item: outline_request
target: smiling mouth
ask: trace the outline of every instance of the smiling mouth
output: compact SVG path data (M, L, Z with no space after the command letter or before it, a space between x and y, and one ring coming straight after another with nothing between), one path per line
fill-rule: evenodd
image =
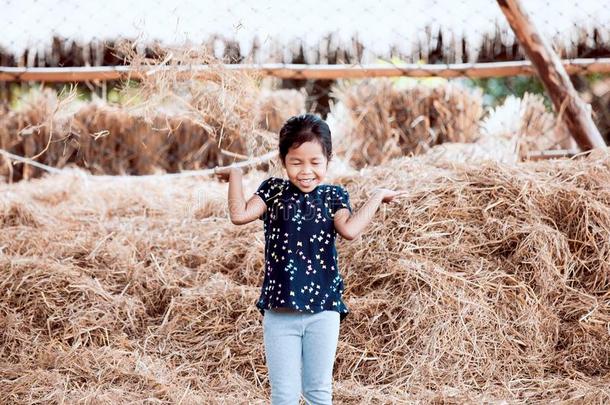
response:
M315 179L311 178L309 179L298 179L298 181L302 186L307 187L311 186L314 183Z

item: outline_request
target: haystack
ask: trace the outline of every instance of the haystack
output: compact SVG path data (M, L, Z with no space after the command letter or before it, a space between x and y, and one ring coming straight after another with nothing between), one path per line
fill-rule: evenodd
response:
M356 83L342 82L333 89L333 95L339 101L333 108L330 120L334 134L338 137L336 148L337 153L346 157L355 167L360 168L369 165L383 164L395 157L422 154L433 146L447 142L472 142L478 135L479 122L483 114L481 91L468 90L458 85L447 83L432 87L421 84L399 87L388 79L362 80Z
M504 150L508 153L512 152L518 160L527 160L530 153L551 150L574 150L578 147L564 124L560 122L554 114L546 109L543 97L537 94L525 93L522 99L511 95L506 98L501 105L491 110L481 123L481 133L475 143L489 150Z
M351 313L342 326L335 367L335 402L345 404L375 403L558 402L604 403L610 401L610 296L610 241L610 156L601 154L579 159L506 165L492 162L474 165L445 161L429 162L401 157L385 165L336 177L331 181L346 186L357 209L376 186L410 190L404 198L380 209L369 228L358 240L338 242L339 264L346 283L345 298ZM193 403L268 403L269 385L264 359L261 318L254 305L262 279L264 237L260 220L242 227L229 223L226 210L226 184L189 178L96 180L69 173L0 186L3 231L0 235L4 293L0 301L0 362L0 396L14 403L73 400L79 395L91 402L159 401ZM245 177L246 195L254 191L266 174L253 171Z
M225 70L218 65L210 65L211 76L203 79L192 78L193 72L178 69L190 56L185 53L175 55L176 70L147 75L137 88L127 87L123 90L124 105L114 105L97 100L87 103L64 99L48 88L41 92L34 91L23 100L19 109L9 111L0 117L0 148L19 156L34 157L39 162L55 167L76 166L84 168L94 174L129 174L134 175L193 170L225 165L265 153L277 148L277 132L287 118L305 112L305 95L295 90L275 90L263 89L248 74ZM39 177L43 171L26 164L10 165L7 158L0 156L0 175L9 181Z
M370 230L358 241L344 244L343 259L347 285L346 294L359 298L361 305L367 304L356 320L362 334L354 347L367 347L367 352L376 354L375 361L359 364L362 381L386 378L390 370L402 370L391 378L402 380L406 387L424 381L436 391L442 391L446 385L493 392L503 386L512 388L501 395L505 398L521 398L540 388L541 400L550 400L541 388L546 381L561 376L567 380L583 378L597 386L599 379L610 379L610 299L610 247L607 236L610 229L610 161L607 155L602 158L511 166L491 162L483 165L438 164L424 167L415 160L403 159L364 172L361 177L346 177L338 180L356 193L354 205L362 204L367 195L358 193L376 186L410 190L410 195L393 207L386 207ZM589 400L608 400L610 392L592 389Z
M305 103L306 95L301 91L290 89L282 89L278 90L262 90L258 105L258 117L259 127L267 130L278 135L282 126L287 119L292 116L304 113L306 110Z
M449 161L475 163L489 160L511 164L530 159L531 155L541 151L560 150L579 151L578 147L563 123L559 122L553 113L546 110L542 96L535 94L525 93L522 99L512 96L508 96L501 105L490 110L480 124L480 134L472 143L454 142L449 142L434 146L424 154L417 159L424 162Z
M384 163L396 157L414 155L423 155L419 160L433 162L439 160L474 163L489 160L510 163L527 160L532 152L563 149L576 150L576 144L565 127L552 112L547 111L541 95L526 93L522 99L512 96L507 97L500 106L483 112L481 92L466 89L455 83L444 81L431 86L423 84L399 86L389 80L368 80L352 84L344 82L334 89L338 101L329 117L329 122L337 139L336 151L357 168Z

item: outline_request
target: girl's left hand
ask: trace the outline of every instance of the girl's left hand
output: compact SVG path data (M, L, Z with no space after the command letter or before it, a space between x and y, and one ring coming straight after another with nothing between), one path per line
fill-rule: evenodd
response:
M382 197L382 202L384 203L388 203L394 201L395 201L396 198L406 194L408 192L405 190L398 190L398 191L382 188L378 188L373 192L380 194Z

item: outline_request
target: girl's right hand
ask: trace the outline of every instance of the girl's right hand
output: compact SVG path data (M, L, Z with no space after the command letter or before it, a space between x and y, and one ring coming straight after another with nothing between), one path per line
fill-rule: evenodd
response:
M240 175L241 173L241 169L237 167L221 167L219 168L215 168L214 171L214 175L217 180L221 182L225 182L230 180L231 176Z

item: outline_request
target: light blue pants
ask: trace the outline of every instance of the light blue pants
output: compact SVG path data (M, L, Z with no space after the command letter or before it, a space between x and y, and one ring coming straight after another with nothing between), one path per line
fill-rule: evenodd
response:
M265 314L263 318L263 329L265 353L271 387L271 405L298 405L302 391L306 404L317 405L332 405L332 375L339 333L340 317L338 311L326 310L315 314L300 312L279 312L265 309Z

